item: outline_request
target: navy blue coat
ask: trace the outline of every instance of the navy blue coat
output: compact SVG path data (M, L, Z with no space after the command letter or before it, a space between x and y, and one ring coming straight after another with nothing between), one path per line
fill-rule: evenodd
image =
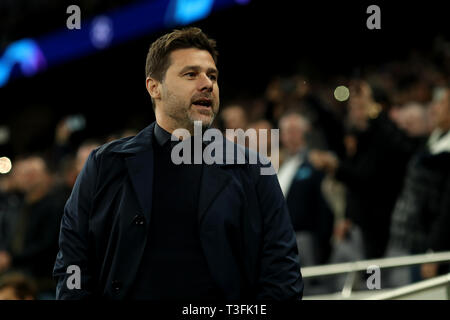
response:
M134 282L147 240L152 204L153 173L153 154L152 145L154 122L135 136L113 141L94 150L90 155L74 186L72 193L65 206L60 229L59 249L54 269L54 275L57 280L57 299L79 299L92 298L125 299ZM302 298L303 288L295 236L285 201L275 175L260 175L261 164L246 164L219 164L205 165L201 181L199 201L198 220L201 244L213 279L228 301L243 300L298 300ZM69 289L66 284L72 274L66 270L70 264L81 268L81 289ZM238 147L238 152L243 152L248 160L249 150ZM222 137L225 148L235 145Z

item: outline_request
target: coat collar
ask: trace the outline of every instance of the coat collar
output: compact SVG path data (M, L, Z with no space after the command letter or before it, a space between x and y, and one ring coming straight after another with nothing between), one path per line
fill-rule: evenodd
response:
M128 154L137 154L150 151L152 152L152 139L154 139L156 122L154 122L148 126L141 131L135 136L130 138L124 138L122 142L116 144L111 148L111 152L115 153ZM233 159L233 161L226 161L222 164L218 164L218 166L234 165L240 163L238 160L243 159L248 159L248 155L245 148L230 141L222 136L222 140L224 153L224 159ZM204 144L208 144L207 142Z
M156 122L154 122L148 126L141 131L135 136L130 138L124 138L121 143L117 143L112 147L111 152L116 153L130 154L134 154L143 152L147 151L152 148L152 141L154 133L154 129Z

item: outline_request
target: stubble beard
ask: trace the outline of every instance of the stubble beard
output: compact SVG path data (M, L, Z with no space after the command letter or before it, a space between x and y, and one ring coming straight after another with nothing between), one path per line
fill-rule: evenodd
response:
M166 113L172 120L176 128L184 128L193 133L194 127L194 122L198 121L202 121L202 131L210 128L215 118L216 114L213 107L211 107L210 120L205 123L205 115L200 115L195 111L193 106L190 101L187 103L181 101L171 93L167 93L166 100L167 102Z
M193 129L194 123L194 122L199 121L203 122L202 123L202 129L205 130L209 128L212 124L215 118L215 114L213 110L213 108L211 108L210 119L208 122L205 122L204 117L206 115L202 114L200 117L195 112L192 105L189 105L189 107L187 111L186 111L189 121Z

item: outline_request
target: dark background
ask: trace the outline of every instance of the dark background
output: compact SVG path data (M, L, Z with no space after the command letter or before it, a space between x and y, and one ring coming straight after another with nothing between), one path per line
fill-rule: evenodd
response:
M375 66L386 61L401 60L415 50L426 51L433 47L436 36L449 39L448 16L444 1L413 2L403 1L254 1L245 6L237 6L212 14L206 19L193 24L218 41L221 98L222 106L232 99L243 96L261 97L269 81L275 75L288 75L295 72L301 72L318 81L328 81L337 75L357 75L370 65ZM130 127L141 129L154 120L150 99L145 88L144 66L148 47L165 30L99 52L95 54L48 70L31 78L16 79L0 89L0 125L7 125L11 130L11 142L0 150L2 154L12 157L16 154L44 149L52 143L56 123L66 115L82 112L87 118L87 128L78 139L106 135L117 130ZM64 9L60 13L55 11L35 13L29 20L21 18L16 34L11 30L1 30L20 39L29 30L30 37L51 30L50 26L64 27L67 16ZM367 7L375 3L381 7L381 30L370 30L366 29ZM36 27L31 21L47 21Z

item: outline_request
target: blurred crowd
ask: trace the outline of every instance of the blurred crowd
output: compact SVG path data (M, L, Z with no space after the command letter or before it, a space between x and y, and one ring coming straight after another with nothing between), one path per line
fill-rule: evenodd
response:
M229 100L218 115L214 125L225 133L225 129L280 129L280 153L267 155L277 164L279 182L287 203L297 237L301 266L307 266L450 250L450 119L450 50L448 45L430 56L415 53L405 60L387 63L365 70L356 76L342 76L320 80L299 72L286 76L276 76L267 85L266 90L257 97ZM0 299L54 299L55 283L51 276L58 246L59 226L64 207L78 174L91 151L98 146L111 140L136 134L136 129L125 130L104 139L90 139L76 145L70 144L71 130L66 119L62 119L55 130L53 149L42 154L20 155L14 158L12 172L0 176ZM447 264L424 264L383 274L383 286L395 287L450 272ZM305 295L340 290L341 280L328 278L305 283ZM338 100L334 93L337 86L348 87L348 94Z
M9 174L0 177L0 299L24 299L24 297L35 299L54 299L56 286L52 273L58 249L58 241L60 224L65 204L69 197L78 175L92 150L99 146L112 140L137 134L135 130L127 129L101 139L88 139L80 143L74 143L71 137L75 131L71 125L68 117L61 120L56 127L53 147L45 152L20 155L13 160L13 168Z
M450 49L448 44L436 45L432 54L426 55L415 52L403 61L396 61L368 68L356 76L328 78L323 80L311 79L299 72L287 77L275 77L268 85L263 97L233 102L223 108L218 124L219 128L272 128L280 130L280 152L278 156L279 163L278 178L287 203L297 237L301 266L308 266L409 255L450 250L450 135ZM401 286L449 272L449 263L434 263L382 270L382 288ZM346 276L319 278L305 281L305 295L336 292L342 289ZM342 96L334 89L343 85L348 91ZM366 281L359 281L359 289L364 289ZM360 274L360 280L365 280L367 274Z

